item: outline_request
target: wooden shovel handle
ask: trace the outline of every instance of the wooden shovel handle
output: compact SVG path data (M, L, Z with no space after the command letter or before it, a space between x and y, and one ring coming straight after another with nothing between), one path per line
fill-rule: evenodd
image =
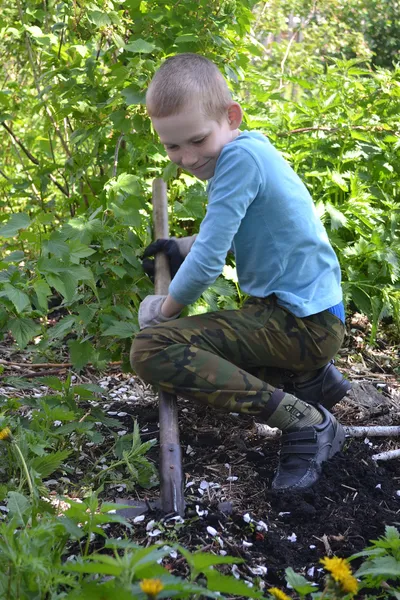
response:
M179 439L178 412L176 396L160 390L159 395L160 454L161 508L166 513L177 512L180 516L184 515L185 505L183 492L182 460ZM167 198L167 191L165 182L158 178L153 181L153 213L154 235L156 239L169 237ZM155 258L155 294L167 295L170 281L170 271L167 257L162 253L158 253Z

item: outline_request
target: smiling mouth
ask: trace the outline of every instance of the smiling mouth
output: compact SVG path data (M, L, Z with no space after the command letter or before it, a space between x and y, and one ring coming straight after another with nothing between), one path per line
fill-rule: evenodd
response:
M196 167L191 167L191 170L195 171L200 169L202 168L209 163L211 159L207 160L203 165Z

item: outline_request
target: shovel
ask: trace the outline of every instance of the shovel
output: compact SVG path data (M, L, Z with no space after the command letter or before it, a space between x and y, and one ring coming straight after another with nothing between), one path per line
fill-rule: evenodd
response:
M147 502L118 498L117 503L130 506L117 511L123 516L130 518L141 515L151 510L160 509L166 514L176 513L183 517L185 509L183 486L181 448L179 441L178 411L176 396L163 391L159 391L160 466L160 481L161 495L159 500ZM153 222L155 239L168 238L169 234L166 185L163 179L158 178L153 181L152 193L153 205ZM155 294L167 295L170 281L170 271L167 257L162 253L158 253L155 258Z

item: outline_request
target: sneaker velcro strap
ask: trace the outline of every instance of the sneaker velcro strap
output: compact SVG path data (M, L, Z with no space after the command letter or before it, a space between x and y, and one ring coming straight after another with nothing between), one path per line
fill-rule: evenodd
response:
M300 430L282 434L282 443L284 444L288 442L293 442L305 440L316 440L316 434L314 429L309 428L305 428Z
M299 444L287 445L283 445L280 452L281 456L291 454L301 455L308 454L314 455L316 452L318 447L316 443L308 445L304 444Z

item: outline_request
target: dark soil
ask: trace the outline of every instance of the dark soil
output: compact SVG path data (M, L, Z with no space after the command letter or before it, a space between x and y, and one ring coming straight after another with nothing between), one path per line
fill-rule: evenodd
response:
M186 506L185 522L177 531L178 541L191 550L202 548L244 558L247 564L240 565L236 573L250 580L261 577L267 585L284 585L284 569L289 566L307 576L310 581L318 581L322 575L319 563L321 557L332 554L347 557L363 549L371 540L383 535L385 526L399 522L400 500L397 491L400 487L400 464L398 460L377 463L371 459L371 455L391 447L394 443L385 439L373 438L373 444L364 438L348 440L342 453L325 465L319 482L310 491L294 494L277 494L270 490L270 485L278 460L279 440L267 440L258 436L252 419L219 413L209 408L193 406L180 400L180 428L183 453L183 466L187 487L185 492ZM125 408L141 425L143 440L158 436L158 411L155 403L140 407ZM161 514L156 511L135 527L135 535L144 542L147 535L146 525L150 519L161 520ZM390 424L399 422L399 411L392 409ZM158 539L168 539L168 525L164 522L165 531ZM387 405L380 393L382 404L387 423ZM212 537L207 530L209 525L218 533ZM342 402L337 412L347 412ZM157 461L156 446L154 457Z

